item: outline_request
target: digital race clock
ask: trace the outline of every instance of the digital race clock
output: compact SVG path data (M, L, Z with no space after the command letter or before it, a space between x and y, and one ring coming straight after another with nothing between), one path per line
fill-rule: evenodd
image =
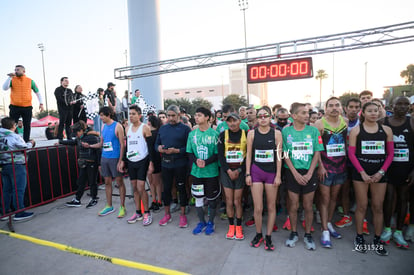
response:
M256 83L273 81L286 80L296 79L309 78L313 77L312 58L307 56L306 58L302 58L286 60L279 60L271 62L260 63L252 64L247 64L247 79L248 83Z

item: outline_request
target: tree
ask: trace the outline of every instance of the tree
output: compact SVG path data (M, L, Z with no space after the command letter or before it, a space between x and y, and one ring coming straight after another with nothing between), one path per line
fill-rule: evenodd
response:
M228 104L232 105L237 111L241 106L248 106L248 104L246 98L237 94L231 94L223 99L222 104L224 105Z
M403 78L405 78L405 83L407 84L414 85L414 64L409 64L411 65L408 65L406 70L401 71L400 76Z
M57 110L52 110L46 111L45 109L45 111L37 113L35 116L37 119L40 119L49 115L54 117L59 118L59 114Z
M315 78L317 81L319 78L320 82L320 93L319 108L322 108L322 80L328 78L328 74L324 71L326 70L321 69L317 71L317 74Z
M355 98L359 99L359 94L357 93L351 92L347 92L345 93L340 96L339 95L339 99L340 101L342 106L345 107L347 102L350 98Z
M176 105L179 107L183 107L189 115L194 115L197 108L202 106L206 108L211 109L213 105L211 102L205 99L201 98L197 98L190 101L189 99L185 98L182 98L178 99L168 99L164 100L164 108L166 109L171 105Z

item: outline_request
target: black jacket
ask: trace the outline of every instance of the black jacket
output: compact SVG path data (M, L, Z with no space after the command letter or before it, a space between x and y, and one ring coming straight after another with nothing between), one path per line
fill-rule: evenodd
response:
M81 143L84 142L90 144L90 145L95 144L100 142L100 140L99 136L95 135L94 133L90 133L90 129L87 129L84 134L81 138L72 139L68 140L59 140L59 143L65 145L77 145L79 150L78 159L81 159L95 161L96 163L100 163L101 153L101 149L87 148L83 147Z
M74 95L73 100L77 100L78 101L74 104L73 105L73 119L74 123L79 122L77 121L82 120L87 123L86 119L86 115L85 108L81 109L81 105L83 105L84 104L82 98L85 96L80 93L75 92Z
M54 93L56 98L57 102L58 109L70 110L72 109L72 105L70 105L70 102L73 101L73 93L71 89L65 88L62 86L60 86L56 88Z

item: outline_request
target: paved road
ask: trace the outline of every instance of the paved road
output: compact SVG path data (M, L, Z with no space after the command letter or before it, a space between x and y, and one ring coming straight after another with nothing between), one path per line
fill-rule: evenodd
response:
M273 252L265 251L263 247L251 248L249 243L256 233L254 227L245 228L246 239L242 241L228 240L224 238L228 222L216 218L216 233L212 236L200 235L195 237L190 233L197 222L194 207L189 214L189 228L178 229L179 213L173 213L173 222L163 227L157 225L163 213L155 213L153 224L144 228L141 222L131 225L126 223L126 219L117 219L115 213L105 217L98 217L97 213L104 205L104 191L99 191L100 201L95 208L85 209L88 199L85 194L82 208L66 208L63 204L69 199L63 199L34 209L36 216L31 220L24 222L16 222L14 226L17 233L98 253L109 256L193 274L355 274L414 274L414 249L402 250L392 245L388 246L390 254L387 258L378 256L372 251L362 254L353 251L354 227L339 230L344 239L333 240L333 249L322 249L318 241L321 235L318 225L314 224L316 231L313 235L317 243L317 251L307 251L303 246L303 228L299 229L300 241L296 248L288 248L283 245L289 233L281 229L271 235L277 249ZM130 274L151 274L148 272L113 264L105 261L70 253L0 234L0 274ZM129 215L134 211L133 199L127 199L126 205ZM277 224L281 227L286 216L280 215ZM0 222L0 229L7 230L7 222ZM119 198L114 196L114 205L118 208ZM372 235L366 238L367 242L372 242ZM244 215L251 216L251 212Z

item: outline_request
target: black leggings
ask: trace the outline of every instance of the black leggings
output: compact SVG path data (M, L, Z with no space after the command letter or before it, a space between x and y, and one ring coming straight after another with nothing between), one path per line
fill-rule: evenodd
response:
M187 206L188 202L185 185L187 172L187 166L181 166L183 167L169 168L162 167L161 171L164 190L163 191L162 196L165 206L169 206L171 202L172 198L171 190L175 178L178 193L179 191L180 205L181 207Z
M86 183L87 181L90 188L91 196L92 199L96 199L97 195L97 181L98 165L95 163L90 163L88 162L84 168L80 168L79 171L79 176L77 180L78 189L76 195L76 199L80 201L83 195Z

